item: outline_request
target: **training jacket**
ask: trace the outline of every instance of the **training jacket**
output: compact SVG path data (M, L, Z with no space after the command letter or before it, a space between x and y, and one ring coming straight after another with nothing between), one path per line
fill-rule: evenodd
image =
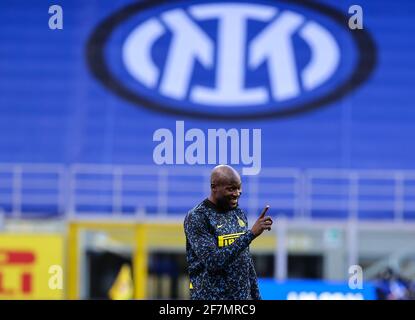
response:
M249 245L254 238L253 234L248 228L248 222L245 214L239 207L225 212L220 212L210 200L206 199L187 213L184 222L184 227L186 238L186 250L190 283L190 298L201 300L240 300L261 299L252 258L249 249Z

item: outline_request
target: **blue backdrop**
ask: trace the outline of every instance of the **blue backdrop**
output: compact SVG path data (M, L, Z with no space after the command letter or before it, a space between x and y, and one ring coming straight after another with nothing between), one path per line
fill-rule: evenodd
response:
M292 99L245 108L236 104L231 107L235 117L248 113L248 119L236 120L229 118L229 107L195 105L188 97L181 100L162 97L157 88L143 90L122 64L121 48L132 28L154 17L165 30L169 30L165 21L160 18L161 13L180 7L187 10L192 3L161 5L153 4L150 8L135 11L131 9L129 17L110 28L113 32L102 46L103 60L118 83L122 83L152 103L176 107L186 112L179 114L156 111L126 98L116 92L117 84L93 75L93 64L99 55L98 44L93 42L88 52L88 44L95 33L95 40L105 33L100 27L104 21L135 1L82 1L78 0L58 1L63 9L63 30L50 30L48 26L50 1L2 0L0 7L0 162L46 162L69 163L80 162L128 164L154 164L152 154L155 144L152 139L154 131L162 127L173 129L177 120L184 120L187 128L262 128L262 166L300 167L363 168L415 168L414 138L415 102L415 38L414 1L358 1L363 9L364 31L347 31L348 8L356 1L310 1L323 6L327 12L297 4L290 5L285 1L262 1L263 5L302 14L306 21L316 21L327 30L338 45L339 53L337 69L320 87L309 92L303 90ZM337 84L343 84L351 90L340 97L308 112L294 113L286 117L266 116L255 119L256 113L286 109L332 92ZM212 86L219 59L217 55L208 67L197 61L190 84ZM159 70L163 71L172 36L165 32L154 44L151 54ZM310 43L297 35L293 42L299 73L311 57ZM257 71L246 67L246 87L262 83L269 89L269 74L263 64ZM220 31L214 21L203 21L199 23L216 48ZM354 32L364 34L363 40L374 42L372 52L365 49L359 54ZM208 114L228 115L227 119L210 119L206 117L194 117L185 111L204 110ZM256 21L247 26L247 42L265 27ZM354 88L350 76L353 71L364 80ZM334 11L343 15L343 24L326 13ZM359 57L367 64L362 70L356 70ZM247 49L245 57L247 66L250 53Z

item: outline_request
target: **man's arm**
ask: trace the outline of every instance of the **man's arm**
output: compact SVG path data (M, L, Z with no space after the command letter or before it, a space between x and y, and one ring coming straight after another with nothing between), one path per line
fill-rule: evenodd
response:
M259 289L258 285L257 276L254 265L253 260L251 255L250 254L249 261L249 279L251 290L251 298L254 300L261 300L260 292ZM248 220L246 215L245 212L241 211L245 221L246 222L248 228Z
M257 277L256 272L254 266L252 256L250 259L250 269L249 276L251 287L251 296L253 300L260 300L262 299L260 293L258 285Z
M186 216L184 223L185 234L192 248L198 257L206 266L208 271L213 272L224 270L242 251L248 247L250 243L255 237L253 233L249 230L243 234L230 245L225 247L219 248L217 244L217 240L214 234L210 233L208 223L202 214L197 214L194 211Z

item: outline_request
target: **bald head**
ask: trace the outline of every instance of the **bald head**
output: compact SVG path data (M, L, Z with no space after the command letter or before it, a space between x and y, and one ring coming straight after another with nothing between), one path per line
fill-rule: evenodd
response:
M240 176L236 170L230 166L226 165L218 165L212 170L211 175L211 185L219 185L226 184L234 182L240 183Z
M209 198L213 202L220 207L224 209L230 209L235 208L238 204L238 200L241 194L241 180L240 176L236 170L231 167L227 165L219 165L212 170L211 177L211 194Z

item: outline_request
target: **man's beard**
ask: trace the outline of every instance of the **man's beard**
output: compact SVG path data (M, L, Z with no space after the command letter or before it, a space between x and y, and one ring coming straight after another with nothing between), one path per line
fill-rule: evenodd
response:
M217 199L217 204L218 208L224 211L228 211L234 208L232 207L231 202L231 198L222 197L222 198ZM235 208L239 205L238 204L237 202Z

